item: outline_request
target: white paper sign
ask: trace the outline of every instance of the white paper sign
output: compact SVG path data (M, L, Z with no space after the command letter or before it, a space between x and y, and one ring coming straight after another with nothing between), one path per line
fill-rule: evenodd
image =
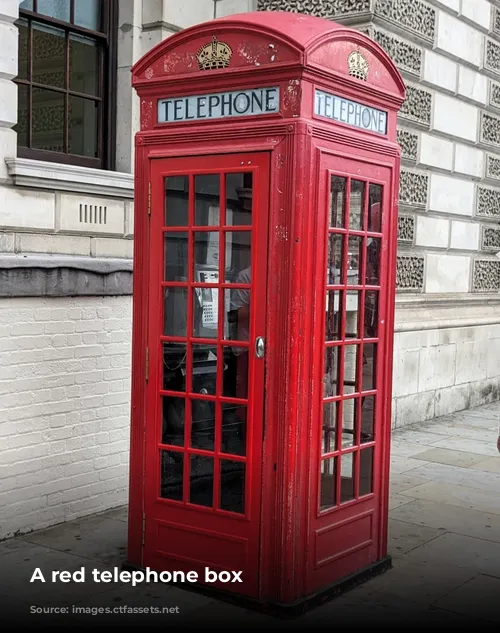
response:
M382 135L387 134L387 120L388 116L387 112L370 107L320 90L315 90L315 115L331 119L355 127Z
M158 100L158 123L166 123L183 122L191 120L216 119L241 116L262 115L280 112L279 87L270 87L239 91L190 96Z

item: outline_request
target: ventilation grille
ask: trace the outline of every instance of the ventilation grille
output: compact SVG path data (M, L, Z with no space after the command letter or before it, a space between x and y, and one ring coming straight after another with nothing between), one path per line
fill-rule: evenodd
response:
M79 222L87 224L94 224L107 225L107 207L101 205L83 204L79 204Z

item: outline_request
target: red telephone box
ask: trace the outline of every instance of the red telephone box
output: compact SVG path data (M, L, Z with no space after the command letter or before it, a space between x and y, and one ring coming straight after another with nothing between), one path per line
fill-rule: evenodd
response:
M385 52L364 34L325 20L292 13L256 12L219 19L184 30L158 44L133 67L133 84L140 98L141 129L136 138L135 256L130 510L128 560L131 565L158 571L195 571L203 585L205 570L242 572L243 583L207 583L266 605L298 603L336 588L354 577L387 568L388 489L399 157L395 122L405 94L403 80Z

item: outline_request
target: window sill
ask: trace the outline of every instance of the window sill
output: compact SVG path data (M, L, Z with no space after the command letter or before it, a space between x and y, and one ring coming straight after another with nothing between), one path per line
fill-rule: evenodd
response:
M32 188L92 194L109 197L113 197L125 199L133 199L134 193L134 178L132 174L83 167L21 158L9 158L5 160L9 174L15 185Z

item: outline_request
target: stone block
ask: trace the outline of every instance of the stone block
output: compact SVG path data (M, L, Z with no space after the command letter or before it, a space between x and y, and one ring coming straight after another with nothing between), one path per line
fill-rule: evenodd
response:
M418 246L434 247L447 248L449 242L450 222L445 219L440 219L422 216L417 216L417 223L415 244Z
M253 0L218 0L215 4L215 10L217 18L239 13L244 13L249 12L255 10L254 5L255 4Z
M56 194L56 223L57 229L67 232L73 232L100 233L116 235L123 235L125 231L125 203L121 201L84 195L62 194Z
M416 331L396 332L395 337L395 346L402 350L409 349L418 349L426 347L438 345L440 332L439 330L418 330Z
M474 70L464 66L459 66L458 85L458 94L468 99L482 104L486 104L488 99L488 79Z
M396 397L408 395L413 393L417 393L418 389L418 377L419 355L419 350L402 350L394 354L393 377L393 396Z
M90 256L90 237L53 235L40 234L20 233L17 237L17 248L22 253L38 253Z
M453 167L453 143L444 139L426 133L422 133L420 138L419 155L418 161L422 166L433 167L438 167L447 170L452 171Z
M108 257L129 259L133 259L133 241L129 239L97 238L91 238L91 252L94 257Z
M434 416L435 396L434 391L427 391L413 394L397 398L397 415L394 427L399 428L432 419ZM411 460L415 463L415 467L420 464L416 460Z
M477 250L479 247L480 225L467 222L453 221L451 223L451 229L450 248L465 250Z
M4 22L0 22L0 41L2 41L2 45L0 48L0 76L8 80L18 75L18 64L17 60L18 56L18 29L13 24L9 24Z
M420 393L455 385L456 359L456 345L451 345L440 345L424 348L420 350L419 363L418 390Z
M17 0L0 0L0 20L7 22L13 22L19 15L18 11L20 2Z
M0 232L0 253L10 253L14 252L15 237L13 233L6 233Z
M433 106L434 108L433 125L433 129L446 134L471 141L476 141L478 133L478 108L452 97L437 92L434 96Z
M474 26L479 27L483 30L487 31L490 29L491 19L491 4L486 0L462 0L461 13L462 17L468 21L473 23Z
M433 86L437 86L448 91L455 92L457 87L457 64L444 56L433 52L429 50L425 50L422 77L422 82Z
M443 6L458 14L460 10L460 0L434 0L434 4Z
M7 228L40 229L45 229L54 230L55 224L55 194L52 192L46 192L16 189L0 186L0 227Z
M472 176L478 178L482 178L484 171L484 161L485 159L483 151L475 148L457 143L455 146L454 171L458 173Z
M134 201L129 201L125 203L125 235L128 237L134 234Z
M484 380L487 376L487 355L489 340L479 340L477 341L471 341L456 345L456 373L455 384L468 383L479 380Z
M17 134L10 128L0 127L0 180L8 178L8 173L7 166L5 162L5 158L12 158L16 156L17 152Z
M487 353L486 366L486 370L487 378L493 378L500 377L500 338L497 338L488 340Z
M4 79L0 77L0 127L13 127L17 122L17 85L9 79Z
M447 53L459 59L463 59L477 67L481 67L482 55L482 34L464 22L442 11L438 11L436 46L437 49Z
M470 401L470 389L468 384L463 384L436 390L435 405L435 416L438 417L468 408ZM457 460L457 456L452 454L451 459ZM433 449L437 451L441 449Z
M163 3L164 7L163 12L163 22L174 25L178 27L185 28L192 26L199 23L211 20L214 16L214 7L212 2L201 2L198 0L170 0L167 2Z
M459 215L472 216L474 212L474 206L475 186L473 182L433 173L430 178L430 187L429 210L433 211Z
M453 292L460 293L465 293L469 291L470 279L471 261L469 257L443 254L430 254L427 255L426 279L426 284L425 288L427 293L449 293Z

